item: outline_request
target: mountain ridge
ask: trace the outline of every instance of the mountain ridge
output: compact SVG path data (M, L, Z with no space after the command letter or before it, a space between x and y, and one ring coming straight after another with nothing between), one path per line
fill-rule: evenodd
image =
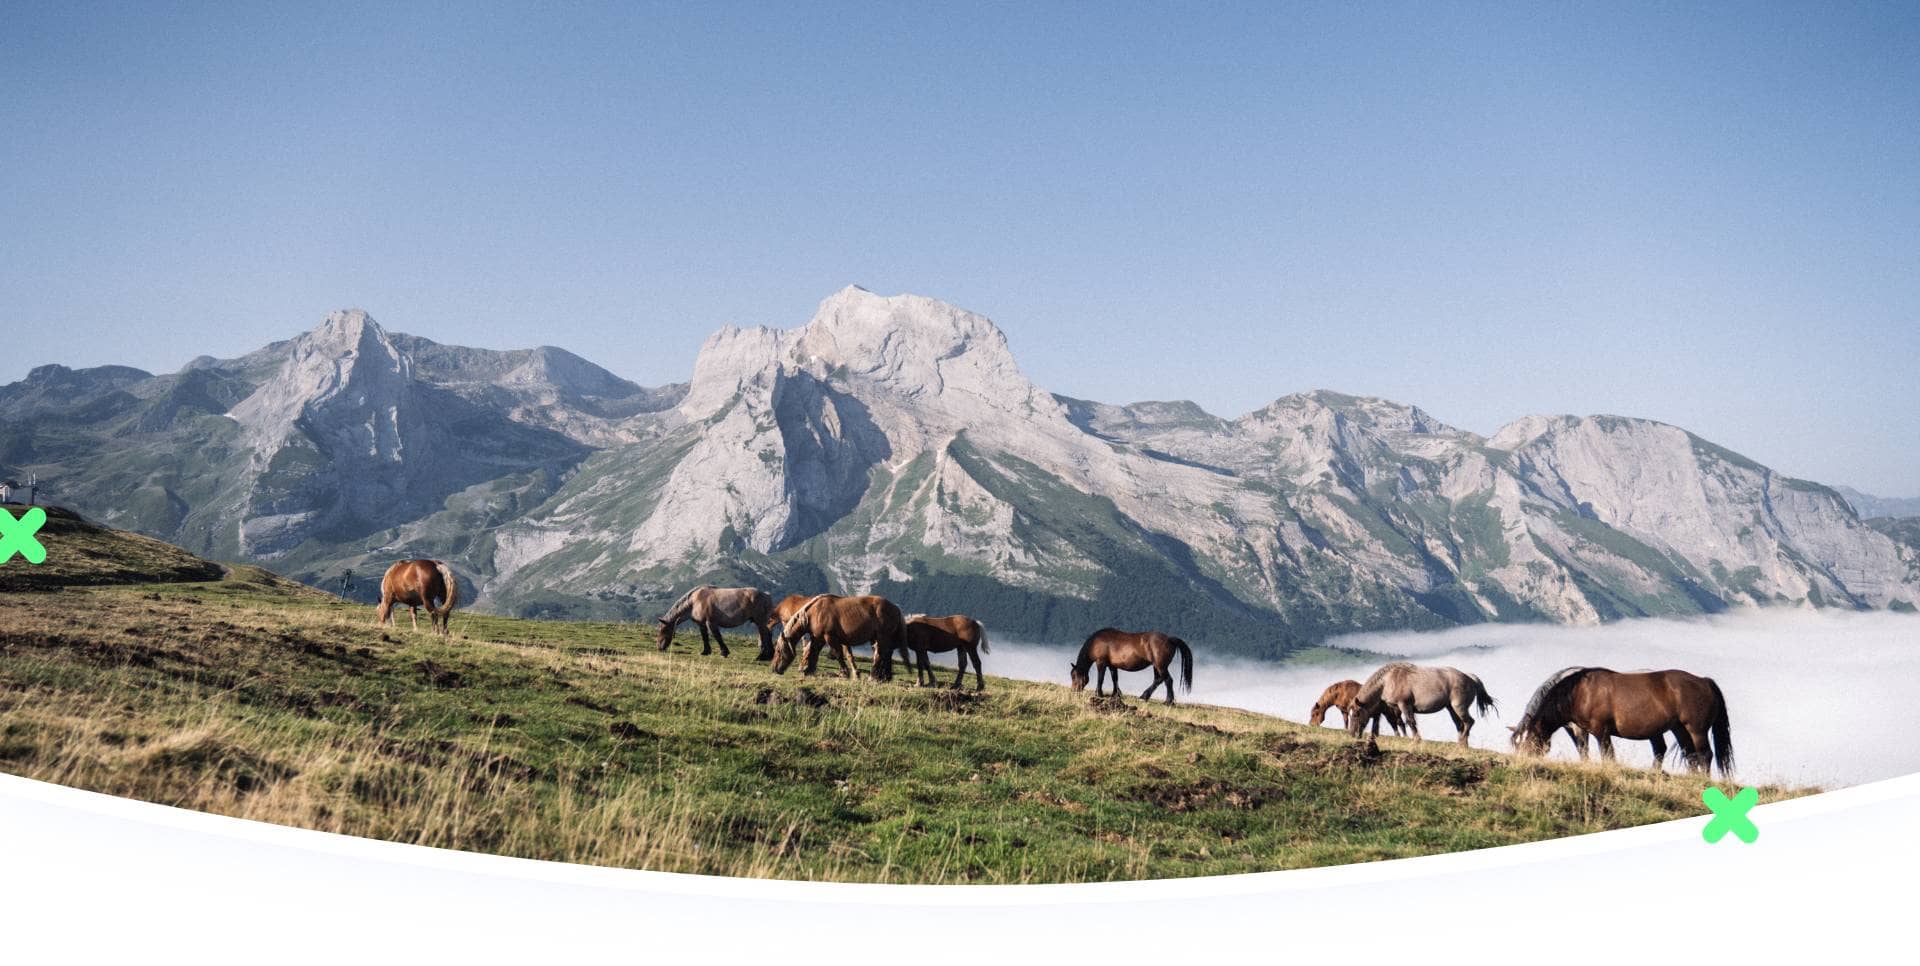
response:
M1111 404L1053 395L1023 375L1002 331L985 317L920 295L881 296L851 285L824 298L806 324L789 329L725 326L704 341L685 384L643 388L562 349L475 350L388 332L362 310L335 312L313 330L234 360L197 359L173 375L47 367L1 390L0 470L37 473L85 513L220 557L281 565L303 579L363 596L385 563L400 555L442 556L473 576L477 607L526 616L641 617L695 580L754 582L779 590L887 592L915 611L970 610L1014 636L1073 638L1102 623L1171 624L1245 652L1273 657L1338 632L1504 620L1583 622L1764 604L1885 608L1920 601L1920 553L1867 526L1834 489L1782 475L1676 426L1619 416L1521 416L1486 438L1448 425L1413 404L1326 390L1293 393L1230 420L1183 400Z

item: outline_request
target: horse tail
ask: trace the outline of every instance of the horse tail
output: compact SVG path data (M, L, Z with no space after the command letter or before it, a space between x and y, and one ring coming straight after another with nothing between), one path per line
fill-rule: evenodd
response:
M893 654L895 650L899 651L904 662L912 664L912 655L908 647L906 631L907 621L896 606L888 601L887 606L891 611L890 616L893 624L890 642L884 647L876 647L882 652L876 660L875 669L875 676L884 681L891 680Z
M978 642L979 650L984 653L990 653L988 634L984 625L975 620L975 626L978 632Z
M1712 692L1714 703L1710 725L1713 758L1721 770L1723 779L1730 777L1734 766L1734 752L1730 734L1730 725L1726 702L1719 686L1710 677L1706 681Z
M444 582L446 593L442 607L436 612L444 624L457 604L459 595L458 582L451 568L442 561L434 560L434 564Z
M1181 670L1183 690L1190 693L1192 681L1192 669L1193 661L1191 649L1185 640L1177 638L1170 638L1170 642L1177 650L1181 659Z
M1474 686L1475 693L1473 697L1478 711L1483 715L1490 710L1497 710L1497 706L1486 689L1483 682L1475 675L1468 675Z

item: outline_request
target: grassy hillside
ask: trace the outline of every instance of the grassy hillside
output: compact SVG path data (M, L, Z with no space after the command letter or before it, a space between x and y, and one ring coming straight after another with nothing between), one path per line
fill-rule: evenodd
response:
M131 583L184 580L218 580L227 569L162 541L94 524L65 508L42 507L48 519L35 536L47 551L45 562L31 566L17 556L0 566L0 591L47 589L73 585ZM19 517L28 508L10 504L5 509Z
M1220 707L1098 704L1061 686L990 679L984 695L830 678L773 677L743 638L729 660L701 657L681 639L670 654L653 650L644 626L456 616L452 640L371 624L371 611L248 568L219 579L0 593L0 770L92 790L271 822L422 844L566 861L699 873L896 882L1052 882L1215 874L1361 861L1500 845L1703 814L1699 780L1614 768L1529 762L1439 743L1383 739L1376 748L1334 732Z

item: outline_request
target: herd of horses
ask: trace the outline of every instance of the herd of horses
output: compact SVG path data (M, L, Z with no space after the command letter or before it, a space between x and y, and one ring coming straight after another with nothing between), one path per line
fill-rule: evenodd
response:
M702 586L689 590L658 620L657 648L667 651L679 625L690 621L701 633L703 656L718 646L723 658L731 656L722 630L753 624L759 636L760 659L781 675L799 658L804 674L813 674L822 647L836 659L845 677L860 677L853 648L872 644L872 677L891 681L895 653L917 669L916 684L938 684L928 655L956 652L959 672L950 687L963 688L970 664L977 689L985 689L980 654L990 652L984 626L967 615L905 614L885 597L792 594L777 603L759 588ZM1613 738L1649 741L1657 770L1668 752L1668 734L1690 770L1732 776L1733 754L1725 697L1714 680L1678 670L1623 673L1600 667L1569 667L1555 673L1537 688L1517 725L1510 727L1512 747L1523 754L1544 755L1555 733L1565 731L1583 761L1592 737L1605 761L1614 761ZM1385 720L1394 732L1419 738L1418 715L1445 711L1454 722L1458 743L1465 748L1476 717L1497 708L1479 677L1455 668L1394 661L1377 668L1365 681L1344 680L1328 686L1310 710L1309 723L1321 727L1329 710L1339 710L1345 730L1356 739ZM1120 695L1119 672L1151 669L1154 678L1140 698L1147 700L1163 685L1166 704L1174 704L1174 661L1179 660L1181 688L1191 691L1193 656L1186 641L1157 631L1129 632L1107 627L1090 634L1068 668L1073 690L1085 690L1092 672L1096 696L1102 697L1110 674L1115 698ZM377 621L385 625L395 604L411 607L416 631L418 610L428 609L431 629L444 636L459 591L452 571L441 561L415 559L395 563L383 577Z

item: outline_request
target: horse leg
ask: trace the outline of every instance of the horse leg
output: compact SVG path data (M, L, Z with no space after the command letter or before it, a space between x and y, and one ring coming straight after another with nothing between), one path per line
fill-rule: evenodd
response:
M1161 680L1161 670L1156 667L1152 669L1152 680L1149 686L1141 695L1142 699L1146 700L1150 700L1152 694L1160 684Z
M1664 733L1656 733L1649 739L1652 747L1653 765L1656 774L1664 774L1663 763L1668 749L1665 739Z
M1611 736L1604 732L1594 732L1593 736L1599 748L1602 761L1610 763L1616 761Z
M852 645L842 641L835 644L845 655L846 674L850 680L859 680L860 676Z
M418 606L414 605L410 605L410 612L412 624L412 631L417 633L417 624Z
M968 665L967 649L963 647L955 647L957 657L958 669L957 675L951 686L955 690L963 687Z
M1467 747L1467 738L1472 726L1473 720L1468 714L1449 706L1447 710L1455 725L1458 733L1458 743L1463 747Z
M1696 729L1690 722L1683 732L1676 728L1676 735L1685 734L1685 739L1682 746L1686 752L1689 770L1711 774L1711 746L1707 730L1703 727Z
M695 620L694 624L700 633L703 643L702 656L710 655L712 649L708 629L705 623Z
M1588 760L1589 756L1587 737L1586 733L1575 725L1570 723L1565 726L1565 730L1573 744L1580 760L1584 761Z
M1096 697L1105 697L1103 689L1105 680L1106 669L1105 665L1096 663L1095 665L1096 677Z
M712 622L713 635L718 645L723 658L730 657L730 653L717 620Z
M760 640L760 651L756 661L770 661L773 657L772 637L769 622L756 623L756 627Z
M971 660L976 680L976 690L984 690L983 666L978 651L970 647L967 651Z
M1412 738L1416 740L1422 740L1417 725L1417 712L1412 700L1408 699L1400 705L1399 710Z

